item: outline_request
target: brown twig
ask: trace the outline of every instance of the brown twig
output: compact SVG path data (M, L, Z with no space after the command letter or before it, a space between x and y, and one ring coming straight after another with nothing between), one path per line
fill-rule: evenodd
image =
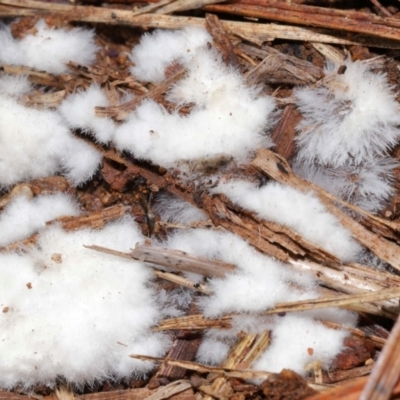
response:
M394 388L400 377L400 316L394 326L374 368L367 382L360 395L359 400L386 400L390 398Z
M138 27L145 29L150 28L178 29L190 26L205 27L205 20L201 18L174 16L153 14L133 15L131 11L114 8L106 8L87 6L74 6L66 4L47 3L35 0L0 0L0 17L43 16L50 14L57 14L70 21L74 21ZM263 42L273 40L277 38L290 40L331 43L353 45L357 44L388 48L400 48L400 45L397 40L384 40L380 38L368 37L362 37L355 35L345 36L338 34L333 35L325 29L311 29L292 26L282 26L274 24L262 24L246 22L228 21L221 21L226 31L254 43L261 45Z
M143 100L148 99L156 99L158 98L169 89L171 85L172 85L183 77L186 72L182 69L181 69L173 75L162 83L158 85L153 89L142 95L137 97L130 101L119 106L115 107L95 107L96 115L104 117L112 117L118 120L122 120L126 118Z
M309 26L328 28L340 31L358 33L374 36L382 38L398 40L400 31L400 22L393 18L382 18L375 15L360 12L294 4L280 1L258 0L237 0L232 3L224 5L220 4L216 5L210 5L203 8L207 11L229 13L248 17L259 18L270 20Z

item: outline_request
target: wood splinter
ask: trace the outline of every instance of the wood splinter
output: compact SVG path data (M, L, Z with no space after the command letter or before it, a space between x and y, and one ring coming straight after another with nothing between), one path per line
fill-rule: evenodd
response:
M117 251L103 247L94 245L84 247L94 250L113 255L129 259L135 259L140 261L147 262L164 267L169 270L175 272L190 272L199 274L210 277L222 277L235 270L235 266L231 264L192 255L182 251L164 248L145 243L137 243L130 253L126 253Z

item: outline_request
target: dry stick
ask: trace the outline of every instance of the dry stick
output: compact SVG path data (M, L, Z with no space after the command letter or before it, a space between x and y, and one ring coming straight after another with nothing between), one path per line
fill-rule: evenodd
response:
M151 3L145 6L141 7L134 11L132 11L131 15L134 16L140 15L142 14L149 13L175 1L176 0L160 0L154 3Z
M130 259L134 259L155 264L176 272L190 272L204 275L210 277L210 276L223 277L227 273L232 273L236 269L234 265L215 260L208 259L201 257L192 255L185 252L173 249L164 248L147 244L137 243L130 253L125 253L116 251L99 246L84 246L87 248Z
M103 23L113 25L124 25L147 28L180 29L189 26L205 27L205 22L203 18L169 16L152 14L134 15L131 11L116 9L86 6L75 6L64 4L48 3L32 0L0 0L0 4L9 6L0 6L0 16L7 17L28 15L35 16L48 13L58 14L69 20L74 21L97 23ZM355 36L348 38L338 37L323 29L315 29L290 26L282 26L274 24L262 24L246 22L222 21L222 24L226 31L259 45L266 41L277 39L317 42L336 44L354 45L358 44L362 45L367 43L375 47L392 48L399 48L400 44L395 41L388 41L375 38L362 38Z
M160 278L191 289L202 293L210 295L212 292L206 285L202 284L197 284L186 278L182 276L167 272L163 271L153 270L154 275ZM136 258L130 253L125 253L110 249L101 246L91 245L84 245L84 247L93 250L116 256L131 260ZM152 262L144 258L139 259L144 262ZM214 261L210 260L210 264Z
M330 321L322 320L321 322L328 327L331 328L339 330L345 330L356 336L369 341L373 343L374 347L378 348L382 348L386 344L387 340L378 336L368 334L361 330L357 328L354 328L335 323Z
M383 38L399 40L399 32L400 22L393 18L382 18L375 15L359 12L355 12L319 7L290 4L279 1L257 0L237 0L234 4L224 5L210 5L203 8L207 11L231 13L245 16L310 26L320 27L338 30L342 31L366 34Z
M342 63L345 61L345 56L336 48L332 46L320 43L312 43L312 46L321 54L328 60L340 65Z
M244 358L249 351L252 347L256 339L257 335L248 333L245 333L232 347L231 345L230 351L227 357L220 367L234 369L239 368L244 369L251 367L249 363L243 363ZM215 373L210 373L207 378L209 380L215 379L209 387L206 393L209 393L202 400L212 400L216 397L221 397L217 395L219 394L224 397L224 386L226 386L226 376L219 376L215 378Z
M222 1L220 0L177 0L169 4L164 6L156 10L154 14L169 14L175 12L190 10L198 9L209 4L213 4ZM226 0L221 0L224 1Z
M362 279L355 279L349 274L344 274L339 271L338 278L335 274L335 269L327 267L320 266L310 270L309 268L305 268L306 271L312 272L316 279L320 284L341 292L352 294L361 294L367 291L378 291L383 290L381 286L368 282L363 283ZM361 312L366 312L371 314L380 315L395 320L398 314L398 302L393 300L384 300L377 303L367 303L369 304L354 303L351 305L351 309ZM295 265L291 261L292 266L298 266L297 261ZM319 265L314 263L316 267Z
M384 289L377 292L371 292L349 295L339 295L334 297L311 299L289 302L281 303L277 303L273 309L266 311L262 314L267 315L283 312L294 312L318 309L322 308L339 307L347 306L353 304L377 301L396 298L400 298L400 288L393 289Z
M181 272L190 272L199 273L206 276L215 276L222 277L227 273L231 273L235 271L235 266L219 261L206 259L201 257L194 256L181 251L162 248L145 244L138 243L131 253L123 253L98 246L85 246L85 247L110 254L127 258L133 258L141 261L163 266L171 270ZM330 298L325 298L311 299L291 302L279 303L272 309L264 312L265 316L281 312L292 312L323 308L347 306L367 302L373 302L400 297L400 288L395 288L386 289L365 293L360 293L349 295L341 295ZM192 289L194 284L189 284ZM160 278L164 277L161 273Z
M312 299L289 302L279 303L272 309L259 313L262 315L270 315L285 312L296 312L319 309L325 308L349 306L361 303L396 298L400 298L400 288L394 289L386 289L376 292L371 292L353 295L340 295L333 297ZM182 329L198 330L207 329L211 327L222 329L226 329L226 324L230 324L233 315L226 315L214 320L206 318L200 314L183 317L167 319L163 320L154 330L159 331L173 329ZM336 328L341 327L336 325Z
M131 354L130 357L141 360L146 361L151 361L160 363L164 362L168 364L178 366L189 370L196 371L200 373L210 373L214 374L221 375L228 378L237 378L246 380L253 379L266 379L272 375L272 373L264 371L251 370L247 369L238 369L226 367L211 367L203 365L198 363L186 361L170 360L165 360L162 358ZM325 390L330 386L324 385L319 385L308 383L308 385L316 390Z
M50 221L45 224L61 223L62 228L66 230L72 230L85 228L89 227L94 229L103 227L107 221L119 218L125 215L130 208L126 206L122 205L115 205L101 210L92 212L86 215L74 217L61 217L51 221Z
M388 17L392 17L392 15L386 8L382 6L378 0L370 0L373 5L379 9L380 13L384 16Z
M286 160L269 150L262 149L257 152L257 157L251 164L275 180L300 190L305 191L314 191L330 212L336 216L339 220L352 234L360 243L369 249L380 258L385 261L396 269L400 271L400 247L393 243L373 233L354 220L330 202L333 196L327 194L325 191L293 174Z
M12 65L0 64L0 71L8 74L15 75L26 75L30 81L36 84L50 86L58 88L63 88L66 82L74 78L72 77L74 76L65 74L56 76L47 72L24 66L18 66Z
M171 383L165 386L161 387L152 394L150 396L146 397L146 400L162 400L167 399L176 394L184 391L191 388L192 387L191 383L187 380L179 380Z
M348 382L356 380L356 379L370 374L373 367L373 363L369 364L368 365L364 365L357 367L352 368L349 370L338 370L326 372L323 372L322 377L322 382L326 384L330 384L334 383L343 384L343 382Z
M237 378L242 379L265 379L269 377L271 373L265 371L261 371L244 369L237 369L225 367L209 367L198 363L186 361L170 360L165 360L162 358L131 354L130 357L141 360L146 361L152 361L160 363L164 362L168 364L177 366L194 371L201 373L211 373L221 375L227 377Z
M386 400L390 398L393 390L400 376L400 318L399 316L390 334L386 344L382 351L374 368L358 400Z
M216 15L210 14L206 14L206 26L207 30L210 34L212 36L214 45L220 53L225 64L235 68L238 68L240 64L237 55L235 54L233 45L220 20Z
M203 330L212 328L221 329L229 329L232 327L231 323L232 319L231 315L222 316L217 319L210 319L205 317L201 314L197 314L193 315L185 316L182 317L165 319L159 322L158 326L154 327L152 331L177 330Z
M168 90L172 84L176 82L184 76L185 72L183 69L181 69L169 78L162 83L158 85L153 89L149 91L145 94L141 96L139 96L128 102L116 107L95 107L96 113L97 116L108 117L113 117L118 120L122 120L126 118L144 99L154 99L160 96Z
M192 272L208 276L224 277L227 273L231 273L236 270L236 266L217 260L212 260L197 256L194 256L182 251L154 246L146 244L137 243L131 254L133 258L141 260L146 259L146 261L154 264L158 264L168 268L181 272Z

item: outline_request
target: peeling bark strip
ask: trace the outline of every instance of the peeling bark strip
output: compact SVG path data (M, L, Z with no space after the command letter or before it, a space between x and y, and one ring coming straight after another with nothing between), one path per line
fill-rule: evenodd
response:
M232 44L219 18L215 15L210 14L206 14L206 26L207 30L213 38L214 45L221 54L223 60L226 64L236 68L240 65Z

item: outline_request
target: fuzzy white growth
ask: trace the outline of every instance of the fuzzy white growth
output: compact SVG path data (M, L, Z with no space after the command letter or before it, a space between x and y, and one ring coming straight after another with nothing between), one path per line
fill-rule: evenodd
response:
M199 347L196 358L198 362L211 365L216 365L221 363L225 360L228 355L230 348L230 344L216 338L212 337L204 337Z
M26 238L37 231L45 227L46 222L62 216L68 216L79 215L80 211L78 206L70 196L61 193L39 196L33 199L29 199L28 197L23 195L16 198L0 213L0 247L17 240L21 240Z
M106 144L112 139L115 130L117 126L112 119L95 116L95 106L106 107L110 105L108 99L98 84L93 84L85 91L79 91L76 93L67 97L61 104L58 109L67 122L69 127L73 129L80 129L86 133L90 133L95 137L98 142Z
M176 63L186 66L195 53L197 49L203 47L212 42L212 39L205 29L193 27L189 27L178 31L166 31L158 30L151 34L145 34L141 39L141 43L133 48L130 58L136 64L131 69L131 73L141 80L159 83L165 79L165 71L171 64Z
M168 99L178 105L192 104L193 108L189 115L183 116L176 112L170 113L162 106L151 100L144 101L116 131L115 144L121 150L127 150L140 159L148 159L157 164L167 168L180 167L182 161L193 164L197 160L209 161L221 156L233 158L239 162L245 162L256 149L262 146L266 147L271 145L269 138L265 136L265 132L272 124L271 114L275 107L275 103L272 97L260 97L258 89L246 87L241 75L224 64L219 54L213 49L199 48L202 42L200 37L199 46L190 48L191 59L187 61L188 76L176 84L168 95ZM153 37L148 37L144 43L162 42L163 35L170 37L171 33L159 32ZM173 33L179 37L181 32ZM147 63L145 68L152 69Z
M8 95L12 97L16 97L17 98L27 93L32 90L32 86L28 80L27 76L19 75L5 75L0 78L0 93L3 95Z
M300 133L298 138L299 152L299 158L305 161L331 165L335 167L346 164L350 157L356 164L383 154L398 141L400 134L400 117L398 104L395 100L395 95L390 87L384 74L371 72L367 64L357 61L345 63L346 71L340 75L336 75L334 81L330 83L331 87L323 86L314 89L310 88L303 88L295 90L294 94L297 106L305 118L298 127ZM332 73L337 66L333 65L327 68L327 73Z
M0 254L0 304L3 310L0 316L0 354L0 387L11 388L20 385L25 388L38 383L53 385L58 376L63 376L67 381L77 385L112 378L122 379L135 374L143 374L151 368L153 364L131 359L129 355L133 353L161 356L171 343L164 334L152 334L149 328L159 320L161 315L155 300L155 294L147 285L153 274L141 262L114 257L83 248L84 244L96 244L127 252L138 241L143 239L136 225L128 218L109 225L101 231L84 230L73 232L65 232L58 226L51 226L40 234L38 246L23 256Z
M223 279L211 279L209 285L214 295L202 298L199 303L203 309L204 315L208 317L217 317L225 313L236 311L247 312L259 312L274 306L276 303L298 299L301 293L294 290L288 292L288 283L295 281L299 285L312 291L314 287L314 281L305 275L297 274L284 264L262 255L240 238L232 234L201 229L197 229L192 231L178 232L169 239L168 246L177 249L208 258L221 260L236 265L238 271L228 275Z
M265 370L273 372L279 372L284 368L289 368L305 376L307 368L311 363L316 361L321 363L321 366L327 368L336 355L343 349L343 341L348 334L344 331L329 329L321 323L306 315L302 314L288 314L283 317L274 317L274 326L272 330L272 338L271 343L267 350L254 364L253 368L259 370Z
M251 211L255 212L263 219L271 221L287 226L308 240L335 255L343 261L354 261L361 248L348 232L334 216L329 213L315 195L311 193L304 193L278 183L272 182L260 188L253 183L246 181L229 181L231 182L220 183L214 192L222 193L226 195L235 203Z
M154 290L157 291L157 302L160 306L161 311L163 318L172 317L177 317L182 315L186 311L187 311L193 298L193 291L189 290L190 289L180 287L168 292L164 289L159 290L159 287L155 287Z
M157 196L157 201L154 208L157 213L160 217L162 221L167 222L179 224L189 224L198 221L203 221L208 219L208 216L198 208L183 200L173 195L165 193Z
M71 61L81 64L89 64L94 61L97 48L94 41L94 35L93 31L86 30L79 28L75 28L68 30L61 28L56 29L48 27L44 21L40 19L35 26L36 33L28 35L19 40L13 38L9 27L5 26L0 30L0 41L2 44L0 51L0 62L7 64L18 65L23 65L56 74L60 74L68 72L66 64Z
M315 290L316 284L309 274L299 274L286 265L261 254L240 238L229 233L198 229L188 232L178 232L167 241L169 246L197 255L214 259L218 259L236 265L236 272L229 274L223 278L210 278L209 285L213 294L198 300L205 316L214 318L230 312L236 313L242 312L247 314L235 317L232 322L233 327L229 330L210 330L198 353L198 360L209 363L218 363L226 354L228 348L239 332L260 333L268 329L273 331L277 343L274 347L283 348L280 341L281 334L292 343L293 352L281 351L278 356L274 349L271 357L269 348L262 357L266 362L256 364L255 368L261 366L266 370L278 371L282 368L290 368L304 375L306 364L315 359L321 360L325 368L342 348L343 340L347 333L330 329L315 321L313 317L324 318L332 317L332 310L323 310L318 313L304 313L295 316L275 317L264 317L256 314L274 306L278 302L290 301L318 297ZM338 312L340 321L345 320L350 326L355 324L354 316L347 312ZM313 357L309 357L307 347L313 348ZM296 327L291 323L294 319L300 323ZM331 348L327 352L326 347Z
M368 160L359 165L355 165L350 161L348 165L334 168L296 160L292 166L294 172L300 176L316 184L327 191L342 199L370 212L378 212L384 205L386 200L393 194L394 190L391 184L393 177L393 170L397 165L396 161L390 158L376 157L376 158Z
M90 179L100 163L101 155L86 143L75 138L64 124L60 116L56 111L35 109L26 107L20 104L13 98L0 95L0 135L2 144L0 148L0 186L5 187L21 181L55 174L59 171L63 171L68 178L76 185Z
M338 66L330 65L325 71L333 77L326 85L315 88L302 88L294 91L297 105L305 118L298 126L298 155L293 167L300 176L317 184L335 195L364 209L374 212L379 211L392 193L391 182L393 170L398 165L386 155L387 151L394 146L400 136L400 115L394 93L388 83L385 75L372 72L366 63L347 61L344 74L334 74Z

